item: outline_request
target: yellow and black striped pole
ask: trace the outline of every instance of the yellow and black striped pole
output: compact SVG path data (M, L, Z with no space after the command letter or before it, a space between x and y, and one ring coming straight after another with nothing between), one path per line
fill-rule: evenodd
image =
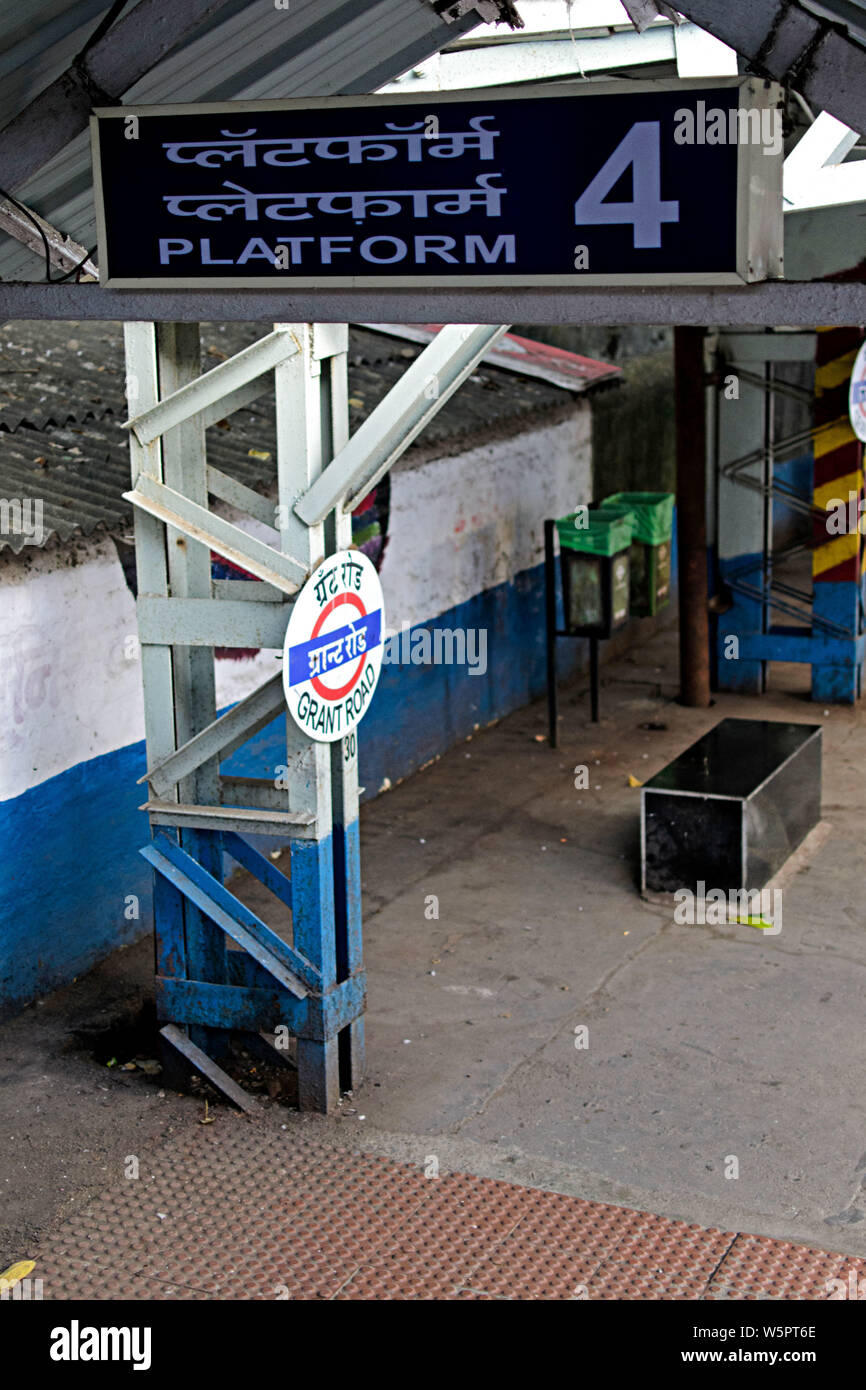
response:
M861 571L861 538L859 522L863 492L863 450L851 426L847 410L850 375L862 336L856 328L819 328L817 332L814 413L814 442L813 505L829 514L826 520L815 518L813 537L813 617L825 620L851 633L851 663L814 663L812 667L812 698L819 701L853 703L859 694L860 671L855 659L855 641L858 631L859 594Z

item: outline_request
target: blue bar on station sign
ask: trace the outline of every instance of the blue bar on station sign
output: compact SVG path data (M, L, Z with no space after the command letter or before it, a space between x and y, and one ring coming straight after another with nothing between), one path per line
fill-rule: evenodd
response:
M322 634L308 641L294 645L289 650L289 686L301 684L309 680L312 675L324 675L351 661L356 661L381 643L381 609L370 613L351 624ZM364 633L365 639L365 650L347 656L342 648L328 664L317 671L310 671L310 655L349 637L353 634Z

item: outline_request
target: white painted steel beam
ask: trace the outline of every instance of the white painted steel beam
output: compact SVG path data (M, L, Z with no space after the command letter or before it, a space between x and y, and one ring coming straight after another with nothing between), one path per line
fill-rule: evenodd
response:
M211 579L211 591L214 599L244 602L279 604L283 602L285 596L279 591L273 589L268 585L243 579ZM224 645L221 641L218 645Z
M148 812L152 825L191 829L205 829L244 834L282 835L287 838L316 839L314 819L303 813L180 803L150 799L138 808Z
M276 531L276 506L271 500L213 466L207 465L207 485L209 494L245 513Z
M170 645L142 647L141 662L146 746L148 756L159 762L176 748L172 654ZM139 510L134 517L136 567L138 591L167 597L169 590L164 528L156 519ZM124 324L125 355L127 380L135 379L138 400L146 407L158 399L159 377L157 363L156 325L152 322ZM143 446L135 436L130 436L130 457L132 478L146 475L162 478L162 457L160 441Z
M251 399L246 392L233 403L232 397L251 382L269 372L278 364L298 352L298 344L289 332L272 332L211 370L191 381L157 403L124 422L124 427L131 429L142 444L147 444L210 407L215 418L221 419Z
M322 365L315 355L316 328L312 323L282 324L297 335L301 352L278 366L275 372L276 428L279 514L281 545L303 556L311 572L326 554L325 528L321 525L308 526L299 520L293 509L295 503L322 471L325 461L322 434ZM320 837L330 833L333 826L330 780L331 754L330 745L312 740L291 717L286 719L286 759L289 807L315 815Z
M432 92L491 87L593 73L623 70L665 63L673 65L677 58L673 26L665 26L641 35L629 30L600 38L582 37L515 42L441 53L420 68L420 77L411 72L381 88L384 93L428 91Z
M176 743L182 743L216 719L216 696L214 664L211 653L191 646L172 644L173 703ZM205 439L201 422L190 418L161 439L162 483L154 479L155 488L162 485L184 496L189 506L207 507ZM156 325L160 395L167 396L195 380L200 371L201 355L200 325L171 322ZM209 600L211 593L211 556L203 546L188 546L183 537L175 531L165 535L169 595L163 603ZM218 765L213 761L177 787L178 801L199 803L216 797ZM192 906L185 903L184 912L189 938L199 936L201 925ZM141 601L149 591L139 586L137 598ZM195 951L187 964L195 966Z
M141 594L137 608L139 638L142 644L280 649L283 645L291 604L283 604L204 598L170 598ZM242 581L247 586L259 591L260 585Z
M866 164L859 160L842 163L859 140L857 133L828 113L822 111L784 161L783 188L786 211L866 201Z
M80 273L98 279L98 268L85 247L68 237L30 208L26 209L29 216L6 198L0 197L0 230L8 233L34 253L44 259L47 244L49 265L66 272L80 266Z
M284 812L286 804L285 792L275 786L274 781L263 778L229 775L220 775L219 784L220 805L230 807L255 810L263 809ZM299 822L314 824L313 817L301 817Z
M509 325L470 325L463 327L449 323L420 354L296 504L295 513L310 526L322 522L338 504L347 512L352 511L426 426L507 329Z
M272 389L272 383L266 374L254 379L213 403L204 407L200 413L203 428L207 429L222 420L227 418L235 412L250 405Z
M815 332L803 333L784 331L773 334L757 333L720 333L718 342L719 350L725 359L737 363L763 363L781 361L814 362L815 350Z
M308 572L301 563L285 553L277 551L179 493L146 475L141 473L134 489L122 496L138 508L201 544L205 545L255 576L291 596L297 593Z
M286 708L281 675L280 671L276 675L171 754L153 764L139 782L148 782L156 796L164 798L177 783L214 756L225 760L239 747L263 728Z

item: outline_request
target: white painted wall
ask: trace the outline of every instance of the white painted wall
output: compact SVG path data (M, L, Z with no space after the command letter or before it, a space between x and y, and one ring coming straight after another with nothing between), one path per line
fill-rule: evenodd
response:
M79 763L135 743L144 737L143 709L134 604L112 542L102 537L47 552L29 546L18 556L0 551L0 800L7 800ZM393 630L427 620L541 562L543 555L543 518L562 514L591 497L591 430L589 405L582 402L564 422L393 473L389 541L382 572L388 626ZM274 653L262 651L256 658L216 662L217 696L220 709L243 697L275 672ZM245 529L269 539L267 529L246 521Z
M19 555L0 558L0 801L9 799L79 763L134 743L144 737L143 705L135 607L112 541L102 537L58 551L27 548ZM220 709L243 697L277 670L272 653L260 652L254 659L216 661L217 698Z
M399 470L391 474L391 512L388 543L381 573L385 597L387 626L393 630L423 622L544 561L543 520L567 513L591 499L591 417L589 404L583 402L569 417L555 425L539 428L512 438L482 445L455 457L433 460L419 468Z
M134 604L112 543L104 538L60 551L43 551L27 546L17 558L7 554L0 565L0 800L11 798L78 763L129 744L142 737L143 714Z

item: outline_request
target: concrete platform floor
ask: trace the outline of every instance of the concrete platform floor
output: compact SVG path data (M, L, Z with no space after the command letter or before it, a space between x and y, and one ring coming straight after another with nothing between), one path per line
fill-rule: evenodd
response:
M861 880L866 796L866 714L862 707L817 708L808 698L808 668L772 667L772 692L761 699L721 695L709 711L686 709L675 703L676 633L670 628L604 671L601 723L589 724L586 695L575 689L563 704L559 750L542 741L547 711L541 702L484 731L366 809L362 832L369 993L367 1082L346 1117L367 1149L416 1162L434 1153L442 1165L722 1227L815 1242L866 1254L866 1030L863 1026L866 911ZM747 926L675 926L670 909L649 905L637 895L639 796L627 777L644 780L727 715L821 723L824 728L823 815L831 827L827 840L784 888L783 931L771 938ZM574 768L589 765L590 790L576 790ZM579 1026L588 1028L588 1048L575 1047Z
M563 692L560 749L546 746L546 708L541 702L482 732L362 810L362 854L369 995L367 1080L334 1117L301 1117L268 1104L267 1128L354 1153L606 1203L724 1232L773 1236L855 1256L866 1255L866 1123L863 1083L866 1044L861 1001L866 935L859 852L866 801L866 713L861 707L821 709L808 701L804 668L772 668L773 693L761 699L721 696L708 711L687 710L675 703L676 634L669 629L603 670L602 721L592 727L581 688ZM0 1184L0 1267L31 1254L41 1233L51 1251L58 1223L122 1179L125 1158L185 1146L190 1134L234 1133L235 1118L219 1108L214 1127L201 1131L202 1101L165 1091L158 1079L99 1066L90 1054L98 1028L138 1009L149 988L150 954L135 947L0 1030ZM644 780L725 715L793 720L824 725L824 811L829 837L785 886L783 931L771 939L748 927L677 927L669 909L643 902L636 890L639 794L627 777ZM590 789L576 790L574 768L586 764ZM139 1032L131 1028L128 1056L141 1055ZM579 1027L588 1028L588 1048L574 1046Z
M270 1115L252 1120L224 1111L209 1129L193 1123L142 1166L135 1182L118 1177L102 1197L68 1221L43 1244L33 1274L19 1292L51 1301L372 1300L525 1300L822 1301L855 1298L866 1284L866 1260L751 1235L728 1232L516 1184L432 1169L341 1149L298 1117L278 1128Z

